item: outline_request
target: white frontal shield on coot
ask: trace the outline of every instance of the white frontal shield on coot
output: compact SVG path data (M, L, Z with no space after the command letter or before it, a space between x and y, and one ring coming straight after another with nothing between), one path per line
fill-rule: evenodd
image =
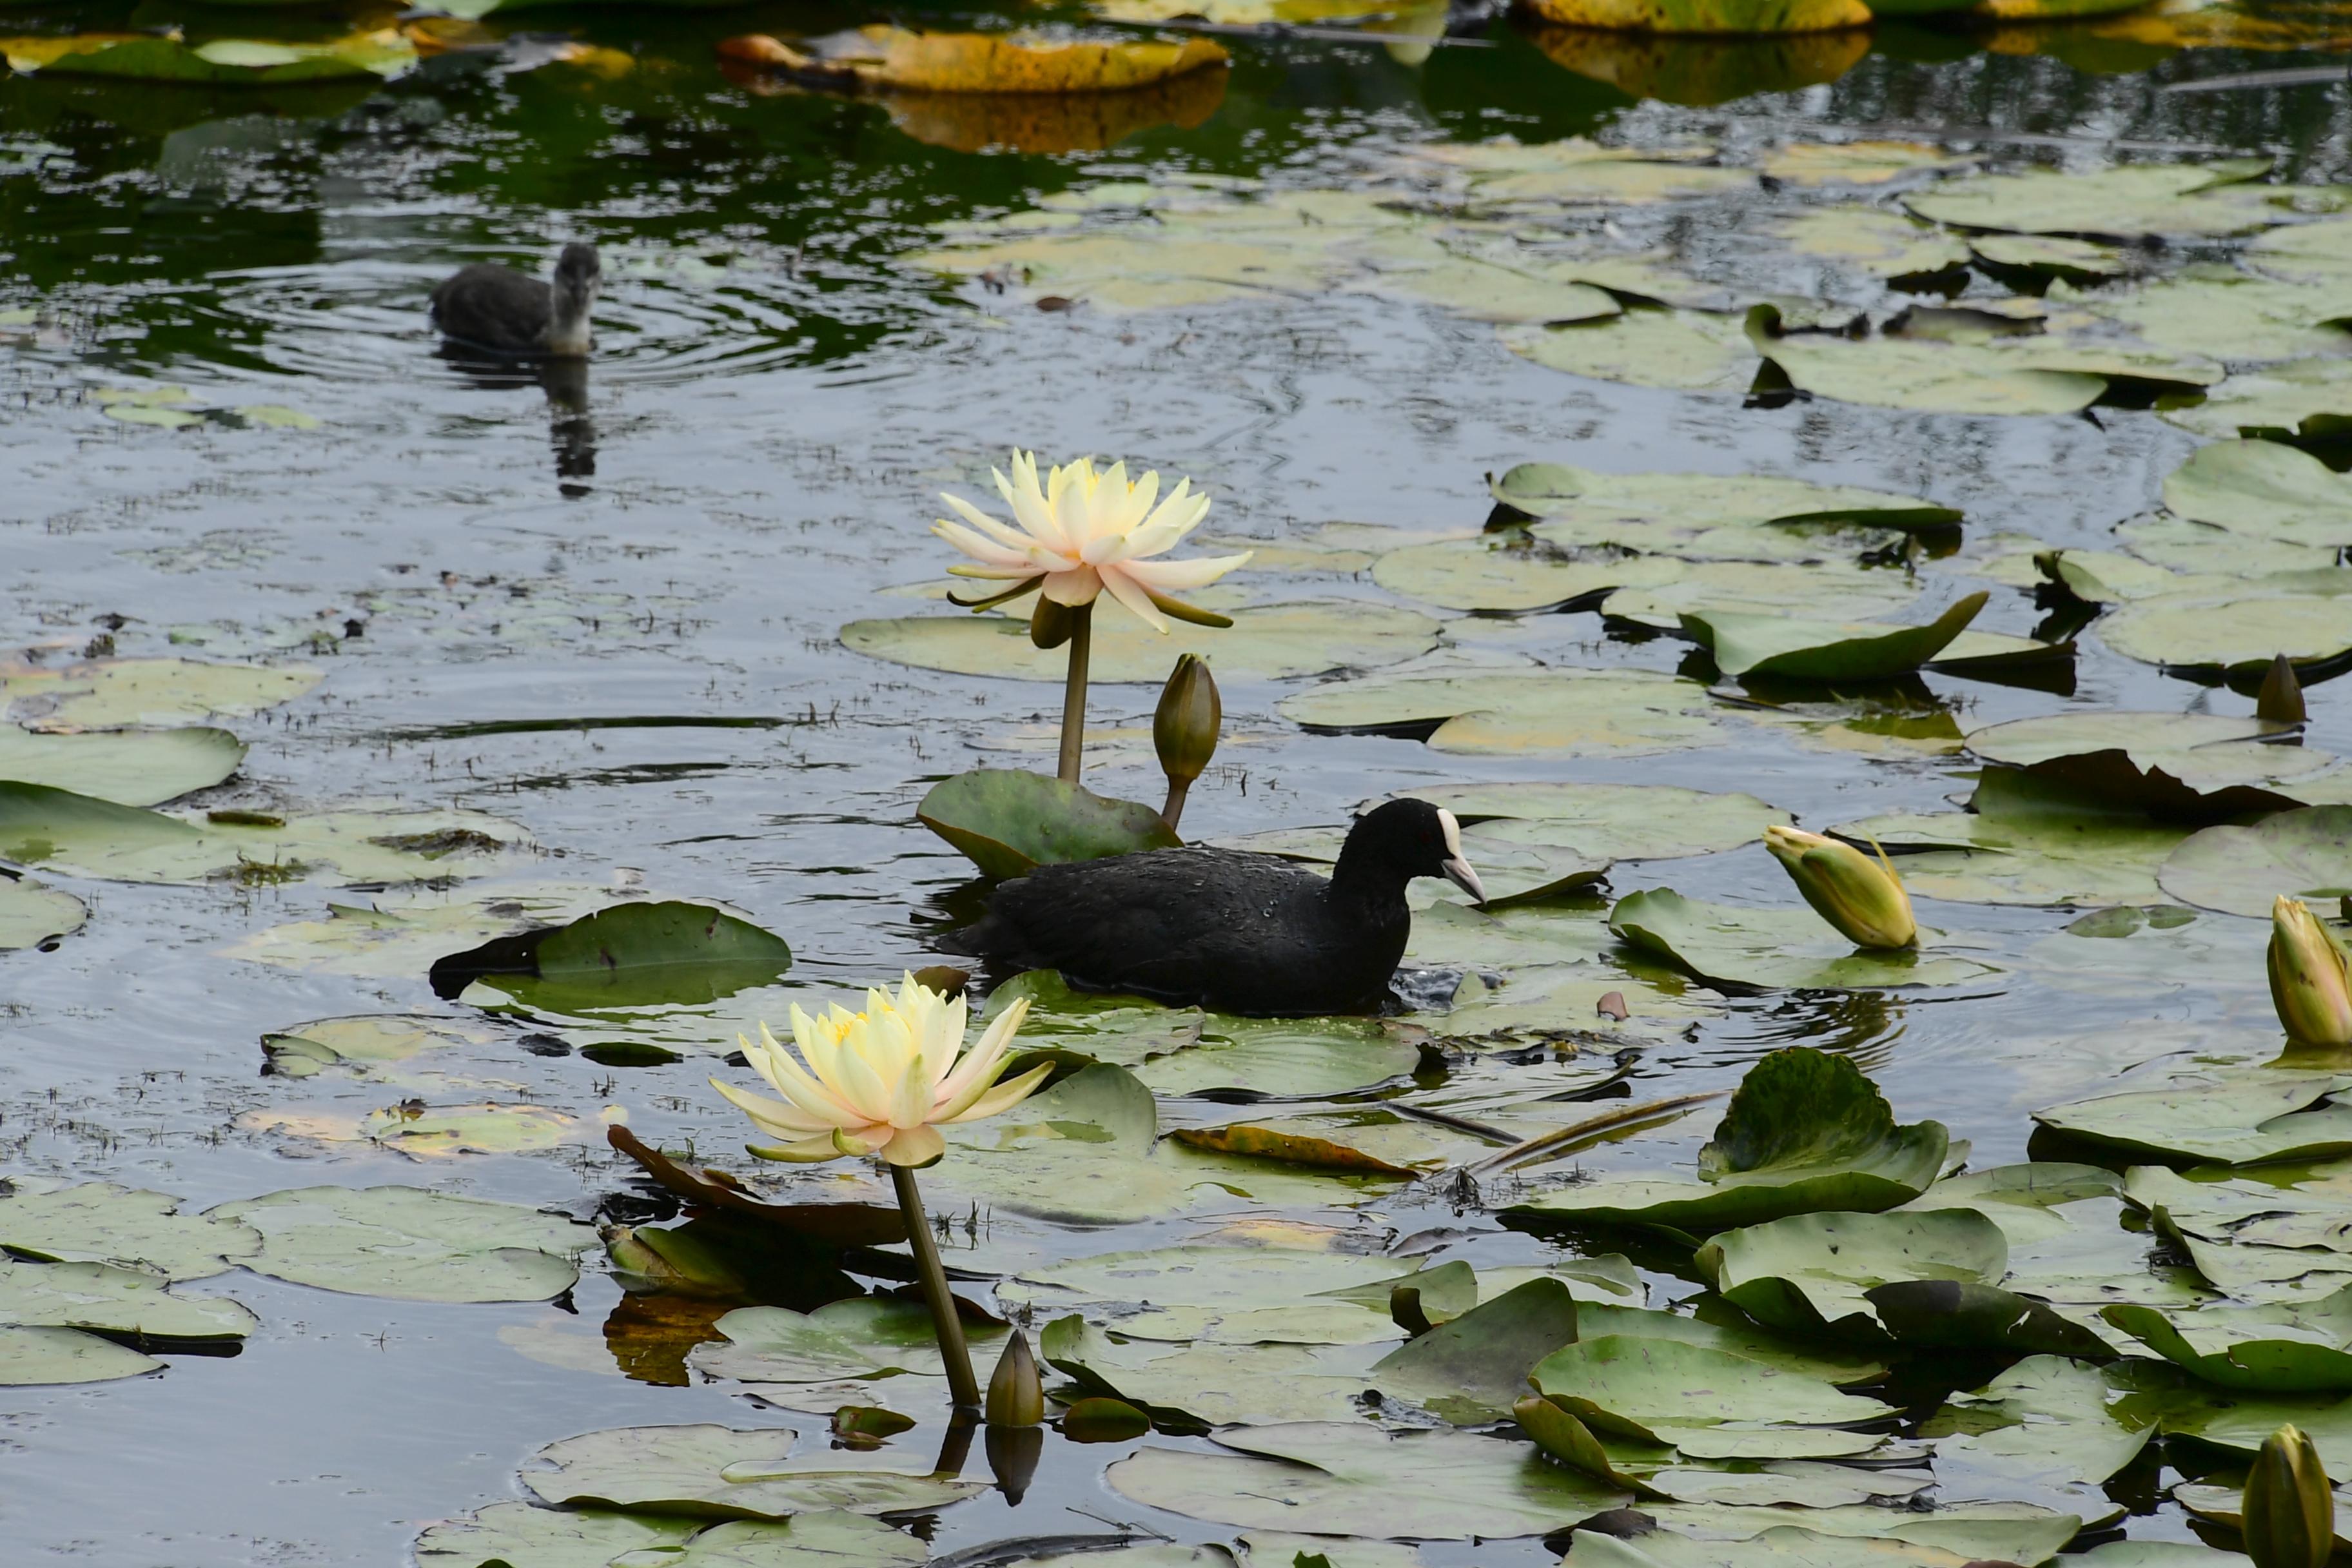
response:
M1437 814L1444 835L1447 857L1441 866L1444 876L1472 897L1475 901L1482 905L1487 900L1481 880L1463 853L1458 821L1450 810L1440 808Z

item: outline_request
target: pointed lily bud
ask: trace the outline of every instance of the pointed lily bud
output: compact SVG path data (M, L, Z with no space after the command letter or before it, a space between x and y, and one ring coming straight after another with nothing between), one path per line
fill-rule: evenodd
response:
M992 1426L1027 1427L1039 1426L1044 1418L1044 1398L1041 1377L1024 1332L1015 1328L992 1374L985 1396L984 1417Z
M2301 724L2307 721L2307 708L2299 680L2290 660L2283 652L2277 655L2257 694L2256 717L2262 721L2283 724Z
M1777 824L1764 830L1765 846L1789 873L1803 898L1822 917L1859 947L1895 949L1916 945L1917 929L1907 895L1882 848L1876 862L1849 843Z
M2334 1500L2329 1481L2311 1439L2293 1425L2285 1425L2264 1441L2249 1475L2242 1499L2242 1528L2246 1551L2257 1568L2325 1568L2334 1550Z
M2347 975L2347 954L2302 901L2281 896L2275 899L2266 966L2276 1013L2292 1039L2307 1046L2352 1047L2352 975Z
M1215 750L1221 731L1222 712L1218 690L1206 661L1189 653L1180 656L1164 688L1155 713L1153 730L1156 751L1171 789L1161 816L1172 830L1178 823L1188 789L1205 769Z

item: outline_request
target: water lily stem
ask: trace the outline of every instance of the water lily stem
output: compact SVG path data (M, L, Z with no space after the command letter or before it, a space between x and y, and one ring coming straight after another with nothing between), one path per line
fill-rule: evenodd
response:
M913 1170L894 1164L890 1170L924 1297L933 1318L936 1339L945 1364L952 1402L960 1409L978 1409L982 1401L958 1313L921 1202Z
M1079 781L1084 732L1093 603L1076 607L1072 616L1073 630L1069 639L1066 683L1061 731L1058 778L1075 784Z
M1167 795L1160 815L1171 832L1177 828L1188 796L1190 782L1171 776Z

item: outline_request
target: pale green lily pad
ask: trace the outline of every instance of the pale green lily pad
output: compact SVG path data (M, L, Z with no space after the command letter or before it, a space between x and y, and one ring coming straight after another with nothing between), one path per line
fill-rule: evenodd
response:
M344 883L422 881L483 874L535 847L522 828L501 817L463 810L351 810L284 819L192 821L37 784L0 783L0 858L109 879L139 882L195 882L219 878L250 885L272 885L325 874Z
M1793 1524L1780 1524L1738 1541L1701 1539L1657 1529L1625 1541L1588 1530L1576 1532L1559 1568L1966 1568L1971 1558L1939 1547L1900 1541L1822 1534Z
M2331 1250L2344 1255L2352 1268L2352 1163L2339 1160L2311 1165L2262 1167L2236 1176L2210 1173L2185 1176L2161 1166L2134 1166L2127 1173L2124 1190L2128 1200L2142 1209L2164 1208L2172 1232L2221 1246Z
M2281 542L2159 511L2119 524L2115 531L2117 542L2135 556L2199 578L2323 572L2336 564L2335 546Z
M1973 155L1951 153L1932 143L1910 141L1868 139L1837 142L1790 142L1768 151L1758 162L1759 172L1770 180L1806 188L1832 184L1877 185L1915 174L1967 168L1979 160Z
M2200 447L2164 481L2166 507L2180 517L2221 527L2253 539L2334 549L2352 543L2352 476L2336 475L2315 457L2275 441L2225 441Z
M325 1074L344 1077L398 1079L396 1066L431 1050L489 1045L500 1037L456 1020L415 1015L360 1015L299 1023L261 1037L271 1073L293 1079Z
M1946 1468L1969 1477L1958 1495L2039 1493L2084 1496L2136 1459L2158 1429L2154 1401L2137 1393L2128 1373L2110 1373L2059 1354L2024 1358L1975 1393L1956 1394L1922 1426L1922 1436L1937 1438L1940 1479Z
M2123 1304L2104 1309L2105 1320L2202 1381L2222 1387L2263 1393L2352 1392L2352 1280L2332 1293L2308 1301L2245 1306L2213 1305L2171 1314L2154 1307Z
M2243 1530L2244 1487L2190 1482L2173 1487L2170 1496L2189 1516L2230 1530ZM2352 1495L2341 1485L2333 1488L2334 1543L2337 1552L2352 1549Z
M414 978L456 949L547 926L566 924L640 891L584 883L501 881L494 884L454 889L420 885L368 895L366 903L328 903L326 919L295 921L254 932L221 950L223 955L298 971L362 976Z
M79 930L88 918L87 907L73 896L23 879L0 875L0 952L34 947Z
M2180 1436L2250 1460L2282 1424L2294 1423L2311 1437L2330 1475L2352 1473L2352 1401L2334 1394L2299 1395L2259 1395L2230 1391L2200 1392L2182 1389L2165 1400L2160 1422L2167 1437Z
M1171 1344L1147 1340L1120 1343L1072 1313L1045 1324L1038 1340L1038 1357L1075 1382L1089 1396L1116 1398L1145 1411L1162 1426L1191 1428L1240 1424L1255 1426L1289 1422L1341 1422L1363 1414L1362 1394L1370 1381L1363 1352L1349 1347L1276 1343Z
M1223 1435L1215 1440L1234 1453L1200 1453L1150 1447L1110 1467L1107 1479L1114 1491L1147 1506L1238 1527L1410 1540L1454 1541L1543 1534L1627 1501L1628 1497L1540 1459L1532 1445L1444 1429L1388 1433L1370 1425L1313 1423L1268 1426Z
M1664 960L1709 984L1767 989L1868 989L1963 984L2001 973L1988 962L1935 952L1936 933L1922 931L1922 949L1876 950L1858 948L1805 908L1739 908L1688 899L1670 889L1650 889L1622 899L1611 911L1611 929L1632 946Z
M1832 560L1810 563L1696 561L1671 581L1647 587L1624 587L1613 593L1601 605L1603 615L1673 631L1682 630L1681 616L1692 613L1733 613L1776 616L1797 611L1835 619L1857 619L1895 612L1908 606L1916 597L1916 584L1902 572Z
M2280 813L2246 828L2224 825L2205 829L2182 843L2165 862L2158 878L2167 894L2198 907L2259 918L2269 916L2274 897L2282 895L2310 900L2332 900L2352 893L2352 805L2323 805Z
M40 1261L100 1263L136 1270L168 1281L208 1278L244 1263L261 1248L262 1237L251 1227L218 1214L182 1215L177 1197L103 1183L68 1184L16 1176L0 1192L0 1250Z
M220 783L237 770L247 749L230 731L210 727L54 734L33 732L14 725L0 724L0 780L42 784L130 806L150 806Z
M1366 1088L1412 1071L1420 1060L1419 1049L1378 1020L1345 1018L1257 1019L1206 1013L1194 1043L1183 1050L1157 1058L1135 1069L1137 1078L1157 1094L1172 1096L1237 1092L1252 1096L1316 1097Z
M2046 336L2006 336L1981 342L1942 342L1883 335L1859 340L1826 333L1775 333L1768 317L1752 317L1749 331L1758 352L1779 366L1796 388L1823 397L1853 404L1956 415L2061 415L2077 412L2106 395L2110 377L2196 388L2221 380L2220 366L2195 359Z
M800 1462L788 1458L795 1435L789 1429L740 1430L705 1425L612 1428L566 1439L542 1448L520 1473L525 1488L556 1507L591 1506L656 1514L775 1520L835 1509L866 1514L930 1510L983 1490L982 1483L856 1462L865 1457L845 1453L820 1454ZM896 1456L873 1456L903 1464Z
M2218 439L2256 436L2331 437L2352 432L2352 358L2320 358L2294 362L2237 374L2210 391L2201 405L2165 411L2161 417L2192 432Z
M703 1519L675 1519L586 1510L553 1510L520 1502L499 1502L425 1530L413 1546L418 1568L608 1568L617 1554L639 1549L681 1548L709 1523Z
M1276 1247L1247 1247L1193 1244L1153 1250L1121 1252L1028 1268L997 1287L999 1301L1026 1305L1042 1316L1083 1307L1123 1337L1179 1342L1367 1344L1393 1340L1401 1332L1386 1315L1388 1285L1412 1278L1411 1269L1398 1259L1374 1255ZM1335 1294L1371 1283L1379 1285L1377 1303ZM1129 1307L1107 1315L1099 1309L1113 1303Z
M292 1282L354 1294L431 1301L515 1301L549 1300L572 1287L577 1278L576 1257L595 1242L593 1228L522 1206L401 1186L321 1187L290 1190L221 1205L208 1215L250 1226L263 1237L258 1253L243 1260L253 1271Z
M1881 1506L1915 1497L1935 1483L1925 1472L1904 1473L1880 1468L1865 1468L1816 1460L1780 1460L1741 1470L1675 1467L1654 1472L1646 1479L1673 1502L1811 1509L1845 1506L1875 1501Z
M2076 1555L2071 1568L2250 1568L2251 1560L2242 1554L2191 1542L2164 1541L2124 1540L2106 1542Z
M919 1303L868 1297L851 1297L803 1313L778 1307L760 1306L736 1309L713 1324L724 1341L700 1343L688 1355L688 1363L711 1377L753 1384L815 1384L910 1374L944 1377L945 1369L927 1308ZM1003 1332L969 1324L966 1338L975 1345L984 1345Z
M1162 682L1178 656L1189 651L1209 660L1222 676L1278 679L1396 663L1428 651L1436 640L1438 622L1418 612L1380 604L1325 601L1272 605L1232 611L1234 626L1219 629L1180 622L1164 637L1116 605L1098 605L1092 635L1089 676L1097 683ZM1066 672L1067 650L1034 647L1025 620L992 614L853 621L840 630L845 647L894 663L958 674L1062 682Z
M2048 1127L2138 1154L2233 1165L2331 1157L2352 1152L2352 1108L2332 1098L2352 1085L2352 1073L2300 1071L2275 1068L2242 1066L2188 1070L2171 1075L2159 1085L2084 1099L2034 1113L2036 1121Z
M1591 285L1531 275L1517 268L1467 256L1457 256L1423 267L1381 269L1350 283L1349 291L1405 300L1443 308L1472 321L1544 323L1596 320L1616 316L1623 309L1612 295Z
M986 877L1019 878L1042 864L1068 863L1139 851L1180 847L1183 842L1150 805L1102 796L1066 780L1018 769L981 768L952 775L928 790L917 809L918 819L968 858Z
M1726 742L1729 738L1704 686L1695 681L1634 669L1549 669L1504 666L1483 669L1382 676L1333 682L1295 694L1278 705L1283 716L1313 730L1405 733L1425 731L1427 743L1436 751L1482 754L1565 751L1632 756Z
M2307 286L2251 275L2227 264L2200 264L2126 292L2091 295L2082 302L2091 311L2128 330L2140 343L2181 353L2236 362L2285 361L2352 349L2352 334L2324 322L2329 318L2352 316L2352 283L2338 287L2332 300Z
M2199 789L2291 780L2323 770L2337 760L2328 752L2297 743L2276 743L2294 737L2287 728L2254 719L2204 713L2084 711L2015 720L1973 731L1967 737L1968 749L1986 761L2023 767L2061 758L2120 749L2141 769L2159 768Z
M1634 310L1604 321L1549 327L1506 327L1500 331L1504 345L1513 353L1545 367L1599 381L1691 392L1744 393L1755 379L1759 357L1746 335L1739 317L1685 310Z
M1972 903L2103 907L2165 902L2156 874L2164 860L2193 830L2126 817L2021 816L1958 812L1920 815L1891 814L1843 825L1830 831L1858 845L1876 844L1889 852L1906 889L1915 896Z
M1761 1225L1717 1233L1696 1254L1696 1265L1724 1298L1765 1324L1801 1334L1851 1339L1885 1331L1867 1293L1872 1288L1904 1281L1941 1280L1997 1287L2008 1269L2008 1240L1997 1224L1971 1208L1922 1212L1795 1215Z
M1958 522L1960 512L1914 497L1772 476L1667 473L1609 474L1556 463L1518 464L1487 484L1494 500L1538 520L1538 533L1564 542L1620 544L1657 553L1687 554L1691 544L1727 529L1742 537L1762 527L1802 536L1811 529L1844 525L1878 531L1912 530Z
M1976 256L1996 268L2023 268L2074 280L2124 276L2131 270L2131 264L2116 247L2088 241L2042 235L1987 233L1970 236L1968 246Z
M916 1568L930 1556L927 1544L908 1532L860 1515L835 1509L798 1513L788 1521L732 1521L704 1530L683 1547L650 1546L625 1552L611 1560L610 1568ZM1151 1568L1181 1568L1177 1563L1168 1560ZM1127 1568L1146 1568L1143 1563L1129 1563Z
M0 1326L0 1386L15 1387L89 1384L137 1376L163 1370L165 1363L108 1340L68 1328Z
M1684 563L1668 556L1641 556L1606 548L1590 551L1557 545L1538 538L1507 533L1415 544L1388 552L1374 563L1373 579L1389 591L1449 608L1520 613L1596 600L1622 586L1650 586L1675 580L1684 573Z
M1710 1142L1699 1152L1699 1183L1643 1179L1596 1181L1544 1193L1506 1211L1517 1215L1570 1223L1650 1226L1694 1235L1823 1210L1877 1211L1908 1202L1928 1188L1943 1168L1948 1147L1948 1131L1935 1121L1898 1126L1884 1097L1848 1058L1801 1047L1776 1050L1748 1070Z
M151 1342L197 1342L241 1341L258 1326L258 1319L235 1300L219 1297L173 1295L151 1273L99 1263L38 1263L0 1259L0 1324L76 1329Z
M1649 860L1709 854L1755 842L1767 826L1789 823L1789 814L1749 794L1697 790L1664 784L1528 782L1415 786L1404 794L1453 811L1466 826L1496 841L1551 843L1599 860Z
M1970 247L1955 235L1883 208L1862 205L1830 205L1807 208L1777 223L1776 231L1796 254L1885 279L1942 272L1966 264Z
M43 729L98 729L145 724L179 724L209 718L247 716L299 698L320 685L325 672L310 667L205 663L177 658L107 659L53 668L0 664L0 711Z
M2051 1559L2081 1529L2082 1517L2024 1502L1948 1503L1918 1513L1866 1504L1808 1510L1795 1516L1804 1528L1820 1534L1896 1541L1939 1549L1975 1562L2040 1563ZM1665 1503L1645 1508L1665 1528L1732 1541L1752 1541L1788 1525L1792 1514L1785 1509L1726 1505Z
M1981 590L1957 602L1927 626L1884 626L1715 611L1687 612L1681 616L1682 626L1699 642L1725 675L1818 681L1866 681L1888 679L1911 673L1940 654L1968 626L1990 596Z
M2102 620L2097 633L2110 649L2126 657L2174 670L2252 675L2265 668L2281 654L2297 666L2326 662L2352 649L2352 592L2339 592L2337 583L2305 580L2309 586L2327 591L2299 593L2287 584L2252 585L2243 594L2223 595L2192 592L2138 600Z
M1531 1373L1536 1385L1599 1433L1647 1441L1671 1441L1670 1429L1748 1421L1801 1426L1847 1426L1881 1419L1891 1408L1874 1399L1847 1394L1827 1382L1726 1352L1677 1340L1599 1335L1580 1339L1544 1358Z
M1641 1341L1671 1340L1746 1359L1811 1380L1841 1386L1873 1382L1885 1373L1889 1363L1865 1346L1841 1342L1799 1342L1757 1326L1740 1314L1717 1310L1710 1318L1690 1317L1664 1310L1580 1300L1578 1308L1580 1338L1592 1340L1613 1336Z
M2128 239L2144 236L2221 237L2248 233L2287 220L2292 215L2274 201L2278 191L2250 183L2268 169L2267 159L2240 159L2200 163L2133 164L2081 173L2040 170L1940 184L1903 197L1904 205L1921 217L1968 228Z

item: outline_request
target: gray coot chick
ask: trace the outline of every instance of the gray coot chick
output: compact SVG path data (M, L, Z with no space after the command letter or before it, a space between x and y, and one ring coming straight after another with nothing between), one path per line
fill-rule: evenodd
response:
M942 948L1014 969L1054 968L1074 985L1263 1016L1371 1012L1389 1001L1391 980L1411 933L1405 887L1413 879L1444 877L1484 902L1483 887L1464 857L1454 815L1417 799L1383 804L1353 825L1329 879L1274 855L1201 847L1149 851L1084 862L1045 866L996 888L982 919L944 939Z
M564 357L585 357L592 345L590 314L601 287L601 265L594 246L574 242L563 247L551 285L509 268L482 262L467 266L437 286L431 296L433 321L447 338L500 354Z

